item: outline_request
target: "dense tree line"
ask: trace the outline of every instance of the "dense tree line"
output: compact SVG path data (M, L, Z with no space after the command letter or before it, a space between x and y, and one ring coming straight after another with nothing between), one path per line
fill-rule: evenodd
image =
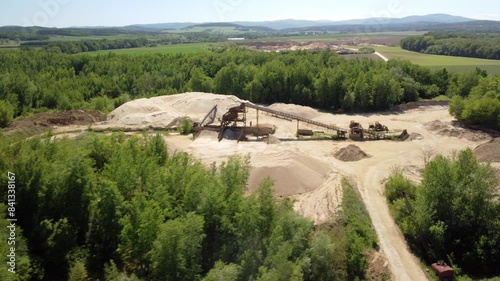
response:
M92 108L107 112L131 99L193 91L202 91L233 95L254 102L268 104L276 102L293 103L327 109L337 109L367 111L388 109L393 105L446 94L466 93L479 82L479 75L474 73L472 79L463 74L450 74L445 70L433 71L406 61L391 61L387 63L369 60L347 60L328 50L273 53L253 52L241 47L226 46L207 54L183 55L172 55L156 54L137 56L109 54L96 56L82 55L68 55L42 50L23 50L0 52L0 99L6 101L6 106L11 108L14 118L37 110Z
M365 277L368 265L365 253L377 248L375 235L361 200L347 183L343 206L344 212L338 218L334 236L327 230L314 230L313 223L295 213L290 199L274 201L271 178L264 180L253 194L247 194L247 178L249 174L249 158L236 156L218 166L205 166L184 153L169 155L161 135L127 137L121 133L105 137L87 136L72 140L67 139L52 141L48 138L38 138L14 143L0 142L0 171L5 174L9 171L16 173L16 216L18 220L17 259L17 280L97 280L335 280L355 280ZM6 227L5 205L0 204L0 226ZM0 265L1 277L10 277L3 261ZM7 253L7 243L0 243L1 254ZM6 202L6 189L1 189L2 202ZM6 177L2 177L1 183L6 186ZM6 238L3 230L0 237Z
M124 39L77 40L79 41L63 40L58 41L40 40L19 43L21 47L44 47L44 49L54 52L61 52L67 54L75 54L85 52L104 50L135 48L147 46L155 46L158 44L168 45L177 44L212 42L225 42L231 35L219 33L195 32L189 32L185 33L175 34L163 36L156 36L150 39L143 37ZM257 39L262 37L256 33L249 33L247 34L238 34L237 36L246 38L247 39Z
M459 120L470 125L478 125L494 129L500 130L500 75L497 75L489 77L485 77L480 80L477 85L471 89L470 93L461 95L454 95L450 104L450 113Z
M499 183L494 171L488 164L479 164L469 149L458 153L449 159L442 156L437 156L426 165L423 175L423 181L418 185L414 184L399 172L392 176L386 184L386 196L395 220L405 235L414 253L430 263L439 260L444 260L455 267L456 271L479 277L499 276L500 272L498 265L500 261L500 202L497 188Z
M33 33L19 32L7 32L3 31L5 32L0 32L0 39L4 39L25 41L44 40L48 40L50 36Z
M142 38L121 39L107 40L109 39L93 40L67 41L33 41L20 43L21 47L38 46L44 46L44 50L45 49L50 52L60 52L66 54L75 54L85 52L103 50L121 49L128 48L134 48L141 47L149 45L149 40L145 38L141 37Z
M134 35L146 35L151 33L139 30L118 28L37 28L36 33L41 35L56 36L108 36L121 35L125 34Z
M469 57L489 59L500 59L500 34L484 34L462 33L436 32L431 32L421 36L411 36L402 40L400 44L403 49L418 52L430 54L453 56Z

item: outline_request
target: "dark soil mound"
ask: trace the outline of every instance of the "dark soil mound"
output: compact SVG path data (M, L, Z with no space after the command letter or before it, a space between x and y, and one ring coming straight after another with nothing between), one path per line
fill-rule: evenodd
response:
M101 122L106 120L106 116L102 112L93 110L69 110L71 111L66 111L48 112L40 113L30 117L25 118L21 118L13 121L9 129L21 129L33 127L47 127L56 126L79 125L88 125L97 122Z
M359 148L358 146L354 145L350 145L346 147L341 149L334 154L334 157L338 159L339 160L346 162L352 162L359 161L366 158L369 158L370 156Z
M57 127L74 125L81 126L90 125L99 122L106 121L106 115L99 111L93 110L71 110L67 111L45 112L33 115L33 116L21 118L14 120L8 128L4 129L3 134L8 135L21 134L27 137L43 133L47 131L51 128Z
M495 138L497 139L493 139L489 142L481 145L476 148L473 152L477 159L482 162L491 162L500 163L500 138Z

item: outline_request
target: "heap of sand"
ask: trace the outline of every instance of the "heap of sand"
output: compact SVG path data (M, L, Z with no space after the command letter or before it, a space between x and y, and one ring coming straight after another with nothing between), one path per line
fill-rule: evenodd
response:
M249 180L249 190L256 190L260 182L270 176L274 181L274 188L276 196L288 196L310 192L323 185L327 178L331 169L329 165L322 161L314 157L299 152L286 150L275 153L269 153L257 154L252 157L251 166L251 170Z
M337 151L333 156L339 160L346 162L353 162L362 160L366 158L367 158L371 157L357 146L355 145L350 145Z
M271 105L268 108L278 111L284 112L287 113L305 118L312 119L317 117L321 114L320 113L319 111L310 107L306 106L297 105L293 104L276 103Z
M111 112L108 117L107 125L111 127L159 127L168 128L175 127L180 119L184 117L188 117L192 120L199 121L216 105L218 106L216 117L217 120L232 107L239 105L243 101L234 96L222 95L217 95L205 93L192 92L194 93L188 93L173 95L155 97L147 99L140 99L128 102Z

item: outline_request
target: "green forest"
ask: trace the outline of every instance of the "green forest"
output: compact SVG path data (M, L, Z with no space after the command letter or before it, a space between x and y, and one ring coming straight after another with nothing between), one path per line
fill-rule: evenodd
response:
M453 56L468 57L500 60L500 36L498 33L492 34L459 33L449 32L430 32L420 36L411 36L402 40L400 44L402 48L407 50L429 54Z
M314 228L312 222L296 214L289 199L276 200L273 195L272 179L265 179L254 193L247 194L247 180L249 173L249 158L245 156L234 156L218 166L205 166L185 153L169 154L162 135L140 135L129 137L120 132L109 136L86 135L72 140L66 139L51 141L49 136L12 143L2 140L0 150L0 173L14 172L17 181L15 213L23 232L17 234L17 275L8 273L5 263L0 264L1 280L240 280L362 280L366 278L368 263L366 254L378 248L376 237L363 203L349 183L344 181L344 197L341 212L332 221L332 225ZM0 203L0 227L6 228L6 205ZM7 253L7 243L0 243L0 252ZM1 231L0 239L6 241L8 233ZM1 189L0 197L5 199L7 190ZM7 177L1 177L1 184L7 186Z
M329 50L305 51L274 53L253 52L241 47L225 46L206 54L182 55L155 54L136 56L110 54L93 56L84 54L72 55L62 54L58 51L44 50L20 50L0 52L0 101L0 118L4 127L13 118L47 110L61 110L90 108L108 112L132 99L194 91L211 92L232 95L254 102L268 104L279 102L300 104L328 110L363 111L387 110L394 105L424 99L431 99L441 95L466 97L488 73L478 70L464 74L450 73L445 69L433 71L406 61L391 60L387 63L369 60L348 60Z
M459 120L470 125L476 125L490 128L500 130L500 75L497 75L481 79L476 87L472 88L469 94L463 93L466 95L457 95L453 97L450 103L450 113Z
M395 220L404 234L413 252L428 262L443 260L454 267L458 274L474 276L480 278L498 276L500 272L498 265L500 261L500 206L499 195L496 189L499 183L494 171L488 164L479 164L469 148L449 158L438 155L427 164L423 172L423 181L418 185L412 182L399 171L392 175L386 184L386 197ZM459 280L473 280L466 277Z
M121 39L109 40L105 39L97 40L64 41L33 41L25 42L20 44L21 47L34 46L43 46L47 50L51 52L59 52L67 54L75 54L85 52L103 50L119 49L130 48L134 48L141 47L150 45L148 39L141 37L142 38L126 39Z

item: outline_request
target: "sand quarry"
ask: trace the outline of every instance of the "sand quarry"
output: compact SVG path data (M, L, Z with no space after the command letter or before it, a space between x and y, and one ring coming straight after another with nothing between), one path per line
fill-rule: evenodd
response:
M426 276L415 258L409 251L401 234L390 215L384 196L384 183L393 169L400 168L416 181L420 179L425 157L437 154L451 155L453 151L479 147L478 152L485 160L500 162L499 157L493 157L483 151L500 150L500 141L490 142L492 138L486 134L453 126L453 118L448 112L448 108L443 106L422 107L403 112L356 115L336 115L324 113L309 107L284 104L274 104L269 107L273 109L298 115L328 124L334 124L347 129L351 120L359 122L366 128L368 124L378 121L394 130L407 129L411 136L407 141L373 141L357 142L350 140L341 141L325 140L307 140L299 141L295 138L298 122L274 117L261 111L258 122L276 126L276 132L269 145L266 141L255 139L238 143L232 140L218 141L216 132L203 131L194 142L192 136L169 135L164 137L170 152L186 152L208 164L225 161L231 154L251 155L251 172L248 188L250 192L255 190L260 181L268 176L274 179L276 197L290 197L295 200L295 210L318 224L329 222L338 210L342 197L341 181L345 177L357 187L367 207L380 241L381 253L387 260L385 264L391 271L395 280L427 280ZM215 123L230 107L238 105L242 102L238 97L203 93L188 93L183 94L135 100L121 106L110 114L107 121L92 125L93 129L121 128L125 130L149 130L157 128L174 128L182 117L186 116L199 122L214 105L219 105ZM247 120L256 122L256 110L248 109ZM324 129L301 123L300 128L324 131Z

